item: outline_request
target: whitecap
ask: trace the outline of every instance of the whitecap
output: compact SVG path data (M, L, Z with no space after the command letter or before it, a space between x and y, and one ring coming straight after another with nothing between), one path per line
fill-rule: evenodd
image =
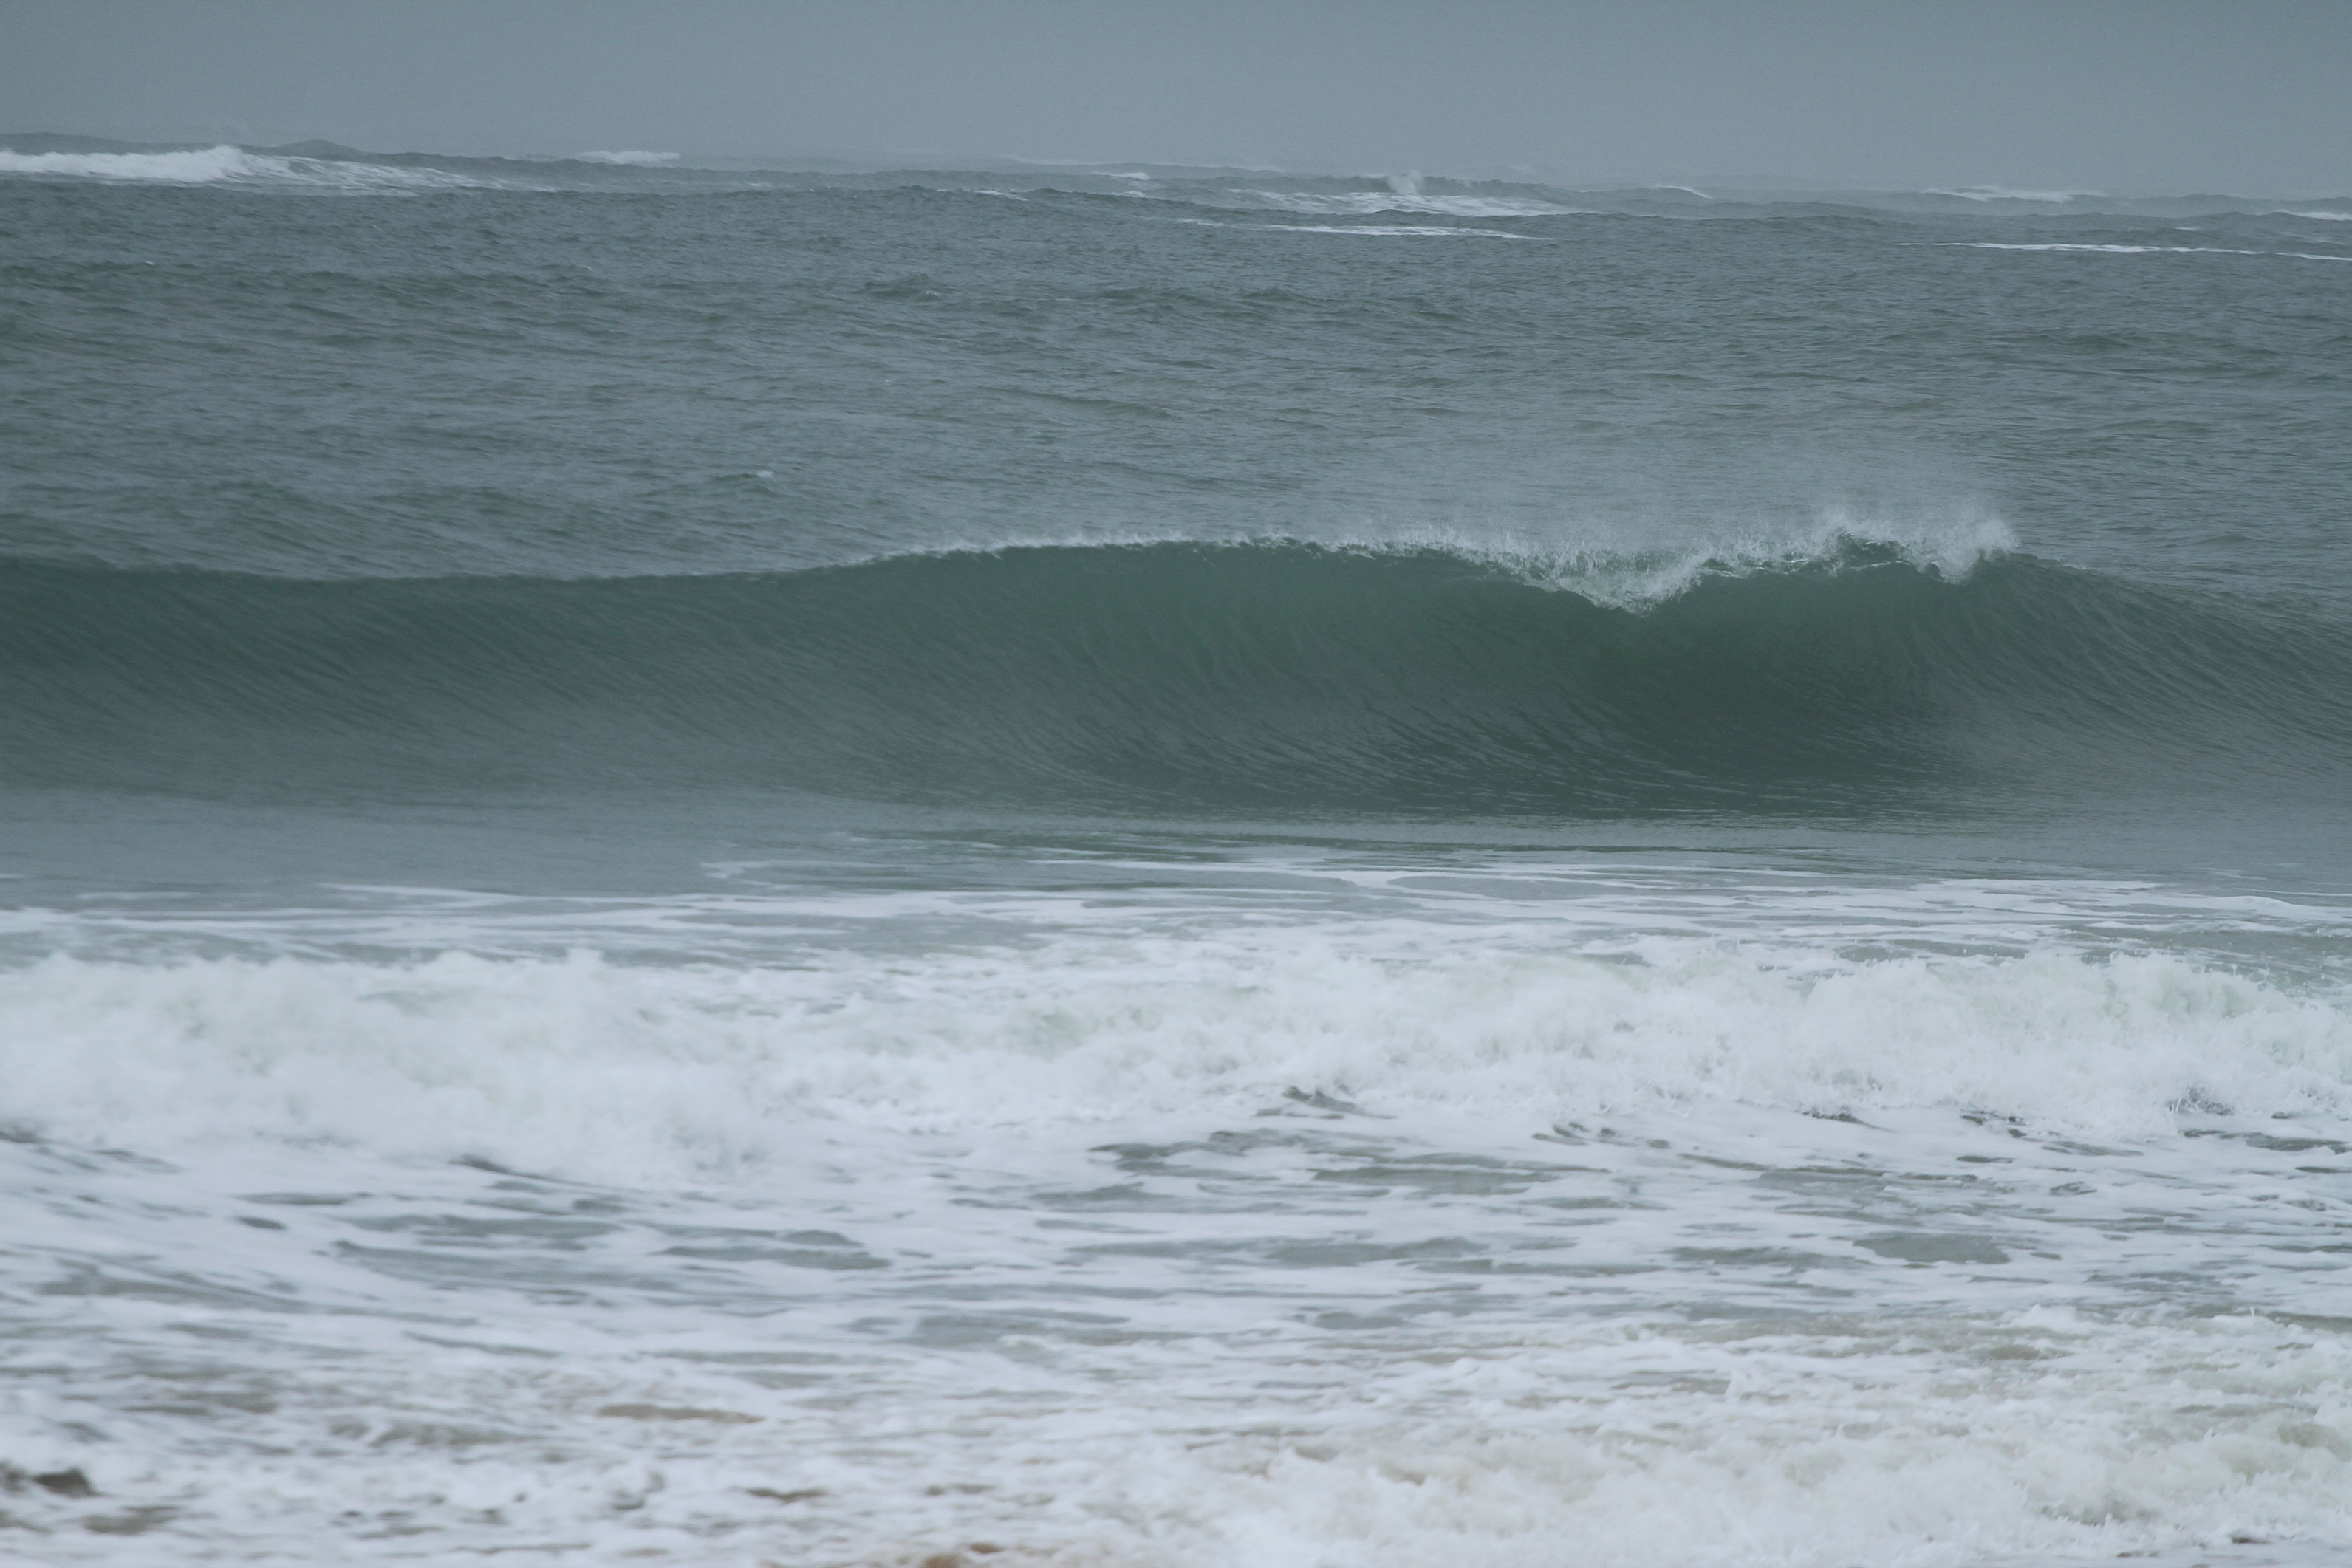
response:
M2015 201L2058 204L2082 198L2097 198L2105 193L2095 190L2058 189L2022 189L1993 185L1981 185L1959 188L1929 188L1923 193L1953 196L1978 202Z
M347 161L255 153L227 143L210 148L162 152L63 152L21 153L0 148L0 173L93 180L101 182L181 184L293 184L354 190L478 188L488 183L437 169L394 167Z
M2094 254L2136 255L2164 254L2223 255L2256 256L2267 256L2327 261L2352 261L2352 256L2232 247L2076 243L1973 242L1935 242L1943 248L1979 248L2009 251Z
M1763 530L1718 537L1670 550L1631 551L1508 538L1469 539L1428 532L1400 538L1373 549L1435 548L1504 570L1532 586L1568 592L1615 608L1644 612L1677 596L1708 578L1817 568L1837 569L1859 551L1882 550L1914 567L1934 570L1952 581L1963 580L1980 565L2017 549L2014 530L1999 517L1969 507L1913 519L1872 518L1833 507L1801 530Z
M1402 213L1416 213L1466 218L1486 218L1569 215L1586 211L1546 200L1465 193L1427 193L1418 174L1389 176L1384 189L1345 192L1316 192L1262 189L1241 193L1270 205L1306 215L1328 216Z
M1417 235L1467 235L1512 239L1531 239L1537 237L1507 231L1423 225L1234 225L1219 226L1262 228L1286 232L1334 234L1383 236Z

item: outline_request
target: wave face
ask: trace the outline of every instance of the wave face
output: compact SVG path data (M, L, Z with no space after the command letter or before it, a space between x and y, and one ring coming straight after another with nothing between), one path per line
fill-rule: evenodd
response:
M1349 549L1291 543L1045 547L904 557L794 573L570 581L503 578L313 583L218 574L102 572L18 562L0 577L6 778L17 785L405 790L555 786L777 787L917 799L1084 802L1114 808L1591 813L1927 810L2020 788L2100 793L2120 777L2323 782L2352 762L2352 644L2340 631L2247 603L2192 600L2014 555L1958 571L1851 540L1818 558L1685 567L1654 603L1634 595L1638 561L1545 563L1432 549Z

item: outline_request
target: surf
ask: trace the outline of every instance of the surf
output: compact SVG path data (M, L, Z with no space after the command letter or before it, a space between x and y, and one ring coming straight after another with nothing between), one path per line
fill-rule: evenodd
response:
M570 580L497 577L311 582L216 573L100 570L18 560L0 569L0 777L19 787L100 785L195 791L776 787L903 800L1079 803L1101 808L1567 814L1931 812L2021 789L2096 793L2151 777L2320 785L2352 763L2352 633L2286 604L2168 591L2011 552L1961 566L1848 538L1798 559L1545 559L1436 547L1344 548L1294 542L1042 546L910 555L785 573Z

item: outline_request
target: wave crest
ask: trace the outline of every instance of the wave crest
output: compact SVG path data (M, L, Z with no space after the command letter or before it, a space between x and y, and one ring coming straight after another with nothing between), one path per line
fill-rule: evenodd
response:
M1392 213L1417 214L1467 218L1492 218L1574 215L1585 211L1543 195L1504 193L1510 188L1435 182L1451 189L1432 190L1422 174L1390 175L1377 184L1351 186L1345 182L1298 182L1290 189L1259 188L1235 193L1280 210L1318 216L1354 216Z
M1654 609L1712 578L1811 571L1839 571L1895 562L1956 582L1963 581L1982 564L2017 550L2016 535L2005 521L1991 514L1973 511L1913 522L1864 517L1834 507L1807 531L1761 531L1666 549L1638 550L1504 538L1472 539L1437 530L1402 535L1390 543L1350 547L1388 552L1433 550L1491 565L1532 587L1575 595L1604 607L1642 612Z
M481 188L487 183L430 167L394 167L341 160L257 153L226 143L207 149L147 152L61 152L23 153L0 148L0 175L40 176L107 182L197 185L218 184L296 184L347 190L393 190Z

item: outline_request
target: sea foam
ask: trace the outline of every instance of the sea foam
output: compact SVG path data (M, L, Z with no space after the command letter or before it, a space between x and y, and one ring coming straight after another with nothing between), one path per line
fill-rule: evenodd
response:
M213 960L137 966L58 956L0 977L5 1116L27 1129L159 1150L222 1140L312 1140L404 1155L487 1157L610 1180L707 1178L787 1163L817 1125L891 1130L1103 1124L1212 1105L1243 1114L1291 1091L1336 1093L1384 1113L1423 1108L1544 1121L1715 1103L1826 1111L1954 1106L2105 1138L2160 1134L2187 1103L2254 1115L2337 1114L2352 1104L2352 1018L2340 998L2295 994L2171 956L1884 960L1809 968L1706 943L1658 948L1645 963L1482 940L1470 951L1348 943L1310 934L1260 931L1242 941L1077 937L923 963L845 960L802 968L660 967L611 963L585 951L563 960L497 960L456 952L404 963Z
M1312 215L1345 215L1406 213L1467 218L1493 218L1571 215L1582 210L1541 198L1463 192L1430 192L1419 173L1389 176L1379 188L1348 191L1256 189L1241 193L1279 209Z
M2352 1454L2344 1335L2311 1326L2325 1199L2287 1194L2352 1088L2352 1018L2337 995L2303 995L2169 956L1828 962L1685 942L1609 960L1544 949L1509 933L1384 932L1377 942L1255 927L1225 939L1075 938L1037 947L743 970L568 960L114 964L58 956L0 979L0 1065L24 1200L10 1217L18 1299L80 1331L43 1334L43 1354L83 1356L83 1385L145 1394L131 1411L18 1387L0 1397L0 1439L13 1461L84 1470L113 1506L170 1508L176 1522L123 1552L45 1494L7 1500L78 1562L182 1562L188 1540L310 1560L562 1540L593 1559L658 1544L680 1563L736 1562L747 1539L786 1560L909 1563L983 1541L1013 1564L1556 1566L1560 1541L1622 1568L2038 1565L2268 1538L2276 1551L2179 1562L2322 1564L2352 1536L2342 1505ZM161 1317L271 1370L268 1398L218 1410L211 1363L141 1351ZM2285 1304L2215 1315L2133 1304L2143 1273L2203 1268ZM2001 1247L1938 1263L1900 1248L1998 1229Z
M387 166L340 160L255 153L227 143L207 149L156 152L59 152L21 153L0 148L0 174L39 175L111 182L180 184L292 184L352 190L479 188L487 183L436 169Z
M2352 261L2352 256L2344 256L2234 247L2116 244L1963 241L1937 243L1942 247L2027 252L2123 255L2224 255L2255 256L2268 256L2326 261Z
M1569 592L1614 609L1646 612L1675 599L1710 577L1733 577L1817 568L1834 570L1860 557L1887 556L1958 583L1980 567L2020 548L2015 530L2003 517L1981 507L1966 506L1915 515L1866 515L1844 507L1827 507L1804 526L1727 528L1676 547L1628 549L1622 546L1486 532L1475 536L1437 529L1407 530L1337 546L1374 551L1436 549L1502 570L1531 586Z
M2093 190L2061 189L2022 189L1993 185L1982 185L1958 188L1929 188L1926 193L1954 196L1979 202L2011 201L2052 204L2061 204L2083 198L2102 196L2103 193Z

